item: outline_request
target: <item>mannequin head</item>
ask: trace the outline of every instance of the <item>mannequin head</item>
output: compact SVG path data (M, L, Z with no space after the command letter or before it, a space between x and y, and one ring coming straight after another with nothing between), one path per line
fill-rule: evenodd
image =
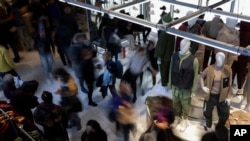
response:
M230 18L226 18L226 25L231 28L235 28L237 24L237 20L235 19Z
M216 55L216 61L215 65L218 67L222 67L225 61L225 54L222 52L218 52Z
M190 41L186 39L182 39L180 43L180 49L179 53L183 55L187 54L189 51L190 46L191 42Z
M198 18L196 17L194 18L193 18L187 21L187 22L190 27L194 25L196 22ZM188 11L186 14L186 16L190 15L194 12L191 11Z

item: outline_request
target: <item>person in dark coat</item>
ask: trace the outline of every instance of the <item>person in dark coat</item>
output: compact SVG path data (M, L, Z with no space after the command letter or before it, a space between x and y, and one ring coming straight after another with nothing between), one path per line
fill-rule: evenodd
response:
M228 138L228 136L229 132L228 134L228 129L224 126L220 126L217 124L215 128L215 131L211 132L209 132L203 135L201 139L201 141L228 141L229 136Z
M43 92L41 97L43 101L43 102L39 104L34 113L34 118L36 122L37 123L42 126L44 131L45 137L48 141L69 141L69 139L68 134L66 129L67 125L67 121L66 116L63 110L59 105L55 105L53 102L53 97L51 93L52 92L44 91Z
M101 128L100 124L95 120L89 120L87 123L86 129L81 136L81 141L107 141L108 139L107 140L107 135L105 131Z

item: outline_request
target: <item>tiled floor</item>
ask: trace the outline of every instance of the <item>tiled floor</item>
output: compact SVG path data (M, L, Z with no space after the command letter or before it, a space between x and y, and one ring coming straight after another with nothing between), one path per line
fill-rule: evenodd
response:
M88 104L87 95L83 93L79 92L78 96L81 100L84 107L84 110L79 114L81 118L82 128L79 132L74 128L68 130L71 141L80 141L80 137L83 132L85 128L86 122L90 119L94 119L100 122L101 125L108 135L108 141L123 141L123 137L121 133L116 134L114 124L110 122L107 118L107 114L109 107L109 102L111 98L111 95L108 95L104 100L98 90L99 89L95 89L93 97L94 101L98 103L98 107L89 107ZM21 52L21 57L23 58L20 63L16 64L16 69L19 74L23 80L35 80L39 81L39 87L36 93L36 95L41 102L40 96L43 90L47 90L53 92L57 91L57 84L54 80L52 83L48 83L45 79L37 52L33 51L31 52ZM144 72L144 78L142 87L138 91L138 99L134 106L137 116L137 133L133 137L131 133L131 141L137 141L142 132L146 130L146 118L147 114L145 102L145 99L147 96L164 95L171 97L171 90L167 94L164 88L159 84L153 87L151 83L151 76L149 72ZM203 107L202 106L202 102L198 99L198 103L194 98L193 104L198 105L198 110L192 111L199 116L201 116L201 118L197 119L190 119L190 124L185 132L179 132L178 127L173 131L178 135L182 137L183 139L191 141L199 141L201 136L205 133L201 123L202 113L199 108ZM54 58L55 60L53 67L62 67L62 64L57 53ZM60 97L54 93L54 102L58 104L60 100ZM232 105L233 103L236 108L239 101L236 96L232 101ZM122 63L126 66L126 59L122 59ZM0 99L5 99L3 95L4 94L0 94ZM142 90L145 92L145 96L141 96ZM67 68L67 69L72 75L73 73L71 70ZM156 78L159 80L159 73ZM128 49L126 54L130 54ZM119 84L119 79L116 83Z

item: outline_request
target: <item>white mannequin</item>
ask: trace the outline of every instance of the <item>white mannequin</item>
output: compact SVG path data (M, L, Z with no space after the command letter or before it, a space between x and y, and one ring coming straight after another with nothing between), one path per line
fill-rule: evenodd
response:
M194 17L196 18L191 18L191 19L187 21L190 28L191 27L196 23L196 22L198 18L199 17ZM192 11L188 11L186 14L186 16L190 15L194 12Z
M219 68L223 67L225 60L225 54L221 52L218 52L215 57L216 61L215 63L215 67ZM201 85L204 92L208 94L210 93L210 89L208 87L204 86L204 81L201 81Z
M191 43L190 41L186 39L182 39L180 45L180 49L179 53L183 55L185 55L189 53L191 51L189 51Z

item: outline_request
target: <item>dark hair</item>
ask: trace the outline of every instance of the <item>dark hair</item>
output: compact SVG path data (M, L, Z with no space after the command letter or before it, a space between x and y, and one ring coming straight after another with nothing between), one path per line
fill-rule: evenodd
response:
M217 124L215 128L215 132L217 140L220 141L228 141L228 129L223 125L221 125Z
M102 129L99 123L95 120L91 120L93 119L89 120L87 123L87 126L91 126L95 131L99 131L102 130Z
M46 103L52 103L53 99L52 93L48 91L43 91L42 96L41 95L42 100Z
M61 68L58 68L54 70L53 75L55 79L58 79L58 76L61 76L62 77L62 81L67 81L70 76L70 75L65 69Z

